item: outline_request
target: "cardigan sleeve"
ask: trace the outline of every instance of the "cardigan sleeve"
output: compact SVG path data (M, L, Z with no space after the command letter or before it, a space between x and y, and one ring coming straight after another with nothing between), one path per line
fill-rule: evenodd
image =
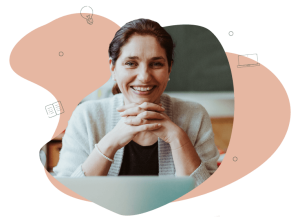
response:
M63 146L60 152L59 159L57 166L53 168L55 176L64 177L85 177L81 167L82 163L86 160L89 155L89 149L87 137L87 132L85 123L86 117L84 104L81 104L75 109L68 123L64 136L62 140L62 144Z
M215 146L214 139L214 134L213 132L211 123L210 118L206 110L201 105L201 109L202 119L199 131L196 138L196 143L195 141L194 147L201 160L201 164L200 165L190 176L192 176L195 180L196 187L202 183L212 175L217 169L217 161L220 155L219 154L217 147Z

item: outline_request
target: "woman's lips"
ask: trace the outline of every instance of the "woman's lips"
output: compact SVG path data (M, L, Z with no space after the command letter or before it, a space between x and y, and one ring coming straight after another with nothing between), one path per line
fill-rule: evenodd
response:
M141 87L137 86L132 86L130 87L135 94L142 95L147 95L153 92L153 90L157 87L155 86L145 86Z

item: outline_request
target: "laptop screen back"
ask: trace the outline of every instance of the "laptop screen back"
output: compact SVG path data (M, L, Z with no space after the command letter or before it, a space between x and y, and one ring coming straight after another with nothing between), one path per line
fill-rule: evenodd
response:
M83 197L99 205L117 213L124 215L129 215L138 214L149 211L162 206L179 198L190 191L194 189L194 179L191 177L173 177L139 176L140 177L133 176L127 177L129 176L109 177L106 176L102 177L69 178L59 178L55 177L57 180L67 187Z

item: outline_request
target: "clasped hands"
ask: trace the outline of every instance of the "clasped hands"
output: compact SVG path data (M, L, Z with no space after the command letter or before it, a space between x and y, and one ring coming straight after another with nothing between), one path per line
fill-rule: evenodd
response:
M184 131L181 128L171 121L169 117L165 114L165 110L162 106L162 104L157 104L146 102L142 104L138 105L140 104L133 103L122 106L116 109L119 111L124 123L132 128L134 132L149 131L151 132L164 141L170 144L174 140L178 137L188 137Z

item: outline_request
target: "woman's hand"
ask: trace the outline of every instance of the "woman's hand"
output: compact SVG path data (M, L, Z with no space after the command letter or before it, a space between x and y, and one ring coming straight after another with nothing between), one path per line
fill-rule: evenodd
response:
M149 124L145 122L140 122L140 124L138 125L129 125L130 121L134 119L134 117L130 116L126 117L128 118L123 117L117 124L112 131L107 134L107 135L103 137L105 138L105 142L117 150L127 145L139 132L148 131L152 131L160 128L161 124L157 123L153 123Z
M161 124L161 128L150 130L151 132L164 141L170 144L171 149L176 171L176 176L187 176L191 174L200 166L201 162L200 158L196 152L195 149L188 136L181 128L171 121L169 117L164 113L160 105L155 104L151 103L144 103L140 105L134 104L125 106L117 110L122 112L120 116L128 118L124 121L127 125L134 126L138 126L142 124Z
M117 111L122 111L121 116L126 117L125 124L133 126L138 126L144 124L161 124L161 128L152 130L150 131L156 135L164 141L170 144L175 141L179 138L182 140L186 139L187 143L189 141L188 137L183 130L170 120L170 119L163 111L165 110L159 105L146 102L140 105L134 104L124 106Z

